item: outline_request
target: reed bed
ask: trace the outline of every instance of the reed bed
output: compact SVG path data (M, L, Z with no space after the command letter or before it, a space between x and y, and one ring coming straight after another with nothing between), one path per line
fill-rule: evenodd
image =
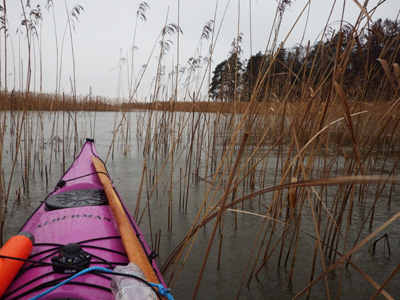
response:
M186 213L190 202L195 203L196 215L189 232L172 252L161 270L168 275L171 287L178 283L195 250L198 236L208 225L213 228L202 260L198 263L199 273L193 288L193 299L198 296L207 262L213 261L219 271L224 254L230 250L223 247L226 227L233 224L227 220L233 218L234 228L238 226L238 215L255 214L262 220L259 229L253 228L250 234L255 236L254 244L248 245L250 252L237 289L236 298L271 264L286 271L288 284L299 281L298 256L308 261L309 282L293 294L293 298L312 296L312 287L321 281L326 298L340 298L343 292L341 288L347 268L352 268L365 279L365 284L374 288L373 298L380 294L389 299L393 298L385 289L396 274L398 267L383 282L373 274L366 274L352 259L367 244L388 228L393 228L398 222L399 212L390 218L377 221L376 211L386 205L390 206L394 195L398 195L399 136L397 115L399 111L398 87L395 73L398 42L396 38L393 55L380 60L381 66L376 65L364 76L380 76L381 84L367 99L365 95L370 86L348 88L346 70L352 49L357 44L358 34L349 35L339 34L326 49L320 43L321 58L319 62L313 57L311 73L302 77L300 87L288 77L279 81L263 75L271 72L271 66L279 55L279 50L258 77L248 102L240 102L240 96L234 93L232 102L153 102L149 104L128 104L127 107L150 110L143 113L143 119L147 118L146 141L144 151L149 158L153 158L153 170L146 160L142 182L148 182L145 210L152 201L159 198L158 189L163 186L165 194L172 194L171 186L179 186L179 203L175 210ZM163 174L168 166L181 168L176 183L165 184ZM168 229L174 231L173 204L168 200ZM199 199L190 199L191 191L199 185L205 190ZM311 251L304 257L303 243L307 235L311 240ZM246 209L248 202L258 204L257 212ZM269 89L259 95L259 87L266 82ZM210 250L213 246L219 249L212 253L217 257L210 260ZM334 284L328 279L333 272L338 277ZM184 160L182 168L177 161L179 157ZM176 111L191 112L181 115ZM336 50L333 55L327 48Z
M149 153L160 151L164 162L150 172L152 178L146 200L150 202L158 185L164 186L160 178L172 155L185 158L186 166L180 171L179 186L179 211L187 210L190 192L194 185L204 184L204 198L197 208L197 217L190 232L168 258L163 268L164 272L171 273L171 284L179 277L201 228L214 221L223 212L232 211L236 214L253 213L244 209L246 202L255 202L266 209L260 217L265 220L259 230L252 254L248 259L248 269L243 272L243 283L257 276L266 264L275 263L283 268L289 268L290 275L289 282L293 280L299 240L303 234L311 235L316 242L310 283L319 262L324 271L347 252L357 246L366 232L374 230L380 222L375 220L376 209L385 193L384 205L390 205L393 195L398 195L398 157L392 154L399 152L398 122L391 122L399 109L398 103L372 105L349 104L350 114L354 128L353 136L357 136L356 148L352 143L352 136L342 112L334 104L326 116L327 124L318 131L320 106L307 103L281 104L281 113L259 114L253 122L245 150L239 147L239 137L247 134L239 128L245 119L245 115L229 116L217 114L212 117L201 113L186 114L186 119L182 119L183 124L176 127L189 126L187 135L176 134L178 140L169 147L164 144L169 140L161 137L162 132L154 133ZM235 160L240 153L242 162L234 177L229 179ZM302 225L303 214L310 215L314 221L314 232L307 225ZM353 225L354 207L362 211L362 216L357 216L357 225ZM224 226L220 224L220 245L222 245ZM275 163L268 162L272 153L277 157ZM230 194L228 203L223 200L226 193ZM333 292L327 287L327 295ZM230 250L221 248L220 253ZM348 232L358 230L355 235ZM169 110L162 112L164 117ZM170 152L164 150L173 147ZM373 231L373 236L380 231Z
M111 160L115 151L128 154L132 146L131 140L144 157L142 175L137 187L138 199L134 213L139 223L152 225L152 243L166 258L162 269L172 287L178 285L192 254L198 252L197 237L208 225L218 229L208 244L218 248L216 256L218 268L223 268L224 253L231 250L224 247L225 231L241 230L243 215L250 214L259 218L262 223L250 229L256 238L253 245L245 245L251 249L237 293L238 298L246 286L261 275L265 267L273 264L289 273L288 282L298 282L297 256L305 257L301 245L306 235L315 241L315 250L309 252L310 270L310 285L303 292L312 297L311 287L318 280L324 280L337 266L339 278L346 272L345 265L361 273L367 283L384 295L390 295L373 275L364 273L359 265L351 260L353 254L375 243L378 252L385 244L376 240L395 223L395 219L382 220L381 208L398 208L399 182L399 123L395 117L400 113L399 101L370 103L346 102L352 125L351 129L341 106L332 102L326 111L325 120L321 125L321 105L316 101L272 103L248 103L244 113L213 112L197 111L198 103L191 103L192 109L185 112L171 109L135 111L136 132L131 132L132 125L131 113L115 114L113 139L108 151ZM5 199L3 203L8 215L13 211L17 198L24 199L23 195L29 195L30 180L38 177L44 181L55 172L62 172L87 135L95 136L96 120L92 119L89 125L77 126L75 112L59 112L17 111L1 114L10 125L2 127L3 133L10 132L3 147L14 159L13 168L21 168L23 177L13 179L12 172L2 176ZM163 245L165 231L175 232L180 216L194 212L196 216L186 234L167 258ZM159 201L167 203L166 227L155 227L151 212ZM326 292L331 298L341 294L340 285L333 290L326 278ZM51 138L45 137L43 123L51 116ZM12 187L20 185L18 196L14 199ZM392 246L394 237L391 233L387 239ZM247 135L245 146L240 146L242 138ZM233 104L220 105L221 110ZM50 160L44 159L50 149ZM205 256L203 262L205 267L209 259Z
M257 237L242 276L242 283L237 292L238 299L245 286L258 277L266 265L275 264L289 273L288 283L299 280L296 262L305 235L314 239L314 251L309 251L310 283L299 294L312 295L311 288L317 281L324 280L326 297L338 297L342 292L340 286L345 270L344 265L351 266L365 278L366 282L382 293L387 298L391 297L371 276L362 271L359 266L351 261L352 255L388 227L392 227L398 216L385 220L376 221L376 211L384 206L390 207L398 193L399 140L397 115L399 111L399 100L369 103L356 101L349 101L343 93L338 93L329 104L315 98L304 101L273 103L252 102L243 104L225 103L209 105L205 103L185 103L181 106L174 103L153 104L152 110L139 112L141 124L147 124L146 136L143 150L145 155L141 185L146 191L141 199L146 204L137 206L136 214L140 222L153 201L168 200L168 231L176 228L173 214L195 209L197 215L188 233L171 253L163 266L163 272L169 275L171 287L177 283L196 247L196 237L210 222L219 233L210 237L208 250L214 244L219 248L216 269L220 268L223 253L230 250L223 247L225 222L233 217L235 230L239 226L237 221L238 215L249 214L258 215L262 222L260 228L252 233ZM338 267L338 284L333 290L329 285L328 274ZM203 271L210 256L207 249L202 266ZM248 209L248 203L257 203L257 212ZM232 113L232 106L244 108L244 112ZM202 271L200 272L194 298L200 286ZM192 193L199 187L205 191L201 195ZM205 113L211 107L215 108L219 106L220 111ZM240 140L246 136L246 146L240 145ZM223 111L227 106L231 106L231 114ZM178 112L179 107L186 107L186 113ZM171 194L175 194L175 202L171 202ZM323 276L316 276L317 272L321 272Z
M118 111L121 109L121 105L103 97L84 96L80 98L68 95L47 94L41 93L29 93L13 91L9 93L1 93L0 98L0 109L3 111L70 111Z
M141 178L135 181L135 203L133 213L137 221L149 230L151 244L162 256L162 270L170 287L178 289L188 285L193 299L206 295L204 284L205 277L222 271L226 266L225 255L231 251L225 241L240 231L248 232L248 239L240 246L246 249L243 268L230 279L236 288L228 297L239 299L258 282L267 282L265 272L272 266L285 275L285 285L291 298L312 298L314 294L328 299L344 297L345 275L349 270L359 274L372 297L396 298L399 294L395 284L399 263L379 276L363 271L364 264L357 257L374 256L376 252L394 253L391 247L399 237L395 230L399 223L400 105L399 92L400 80L398 62L400 40L398 36L381 42L383 46L377 60L372 62L373 50L367 42L361 47L361 36L366 26L362 19L372 19L372 13L379 5L369 12L362 8L358 21L350 27L341 26L331 39L306 46L291 53L302 60L293 59L282 65L283 44L277 47L277 37L285 8L292 1L279 1L271 41L266 50L267 55L254 66L258 67L245 86L237 74L231 78L235 88L217 95L213 101L208 94L205 101L201 96L201 86L211 79L212 50L203 66L192 67L199 57L192 58L186 81L175 73L169 82L163 74L163 60L168 53L167 36L180 35L179 23L165 26L160 36L160 52L151 103L133 102L139 83L130 85L130 99L124 103L114 105L101 98L40 94L25 92L1 93L0 168L3 151L10 151L12 162L9 173L2 172L0 178L1 205L0 218L2 230L18 198L29 193L30 180L38 176L48 184L48 177L55 172L63 173L66 165L75 156L86 135L96 137L96 114L86 125L78 124L80 111L115 111L107 159L114 159L116 151L128 156L134 146L142 156ZM200 41L210 41L210 49L215 48L217 30L215 22L208 22ZM227 63L239 62L240 33L238 33ZM195 280L185 281L188 266L195 264ZM355 60L362 65L362 74L352 74L350 66ZM152 213L158 209L164 209L164 220L154 220ZM44 131L44 118L51 118L50 138ZM142 20L148 6L142 3L136 16ZM167 240L175 231L179 239L167 248ZM12 178L16 167L21 169L22 179ZM178 93L178 83L184 82L182 95ZM11 195L16 186L19 192L14 200ZM250 217L257 221L251 224L244 222ZM188 218L185 227L181 229L182 219ZM199 79L193 84L194 72Z

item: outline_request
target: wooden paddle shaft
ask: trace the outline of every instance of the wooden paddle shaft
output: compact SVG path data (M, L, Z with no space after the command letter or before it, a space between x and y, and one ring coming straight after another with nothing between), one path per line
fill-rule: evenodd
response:
M92 160L98 174L101 183L103 187L109 203L110 208L117 223L121 238L127 254L129 261L138 265L144 273L148 282L159 283L159 281L139 240L136 233L132 227L119 198L116 193L108 176L103 162L96 157L92 157Z

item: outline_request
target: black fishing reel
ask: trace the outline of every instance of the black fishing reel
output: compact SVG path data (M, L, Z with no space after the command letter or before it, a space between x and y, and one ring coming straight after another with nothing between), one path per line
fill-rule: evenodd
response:
M66 245L62 247L56 256L53 256L51 260L53 264L53 269L56 273L67 274L74 274L80 271L89 267L92 256L88 253L82 250L81 246L75 243L71 243Z

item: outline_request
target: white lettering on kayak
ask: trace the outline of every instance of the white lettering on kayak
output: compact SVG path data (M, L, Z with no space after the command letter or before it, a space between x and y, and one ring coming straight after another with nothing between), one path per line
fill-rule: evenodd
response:
M44 222L37 225L37 228L40 228L50 224L69 219L81 219L85 218L89 220L89 219L94 220L102 220L107 222L111 222L111 218L99 215L85 214L74 214L70 215L66 215L61 217L55 218L49 221Z

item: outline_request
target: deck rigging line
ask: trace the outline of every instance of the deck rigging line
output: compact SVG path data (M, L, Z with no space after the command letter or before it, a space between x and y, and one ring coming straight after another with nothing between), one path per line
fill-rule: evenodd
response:
M166 296L168 300L175 300L170 293L170 289L166 289L162 284L158 284L149 282L137 276L130 274L115 272L106 268L100 267L92 267L84 270L70 277L64 281L34 297L29 300L36 300L48 294L62 285L67 284L74 279L78 277L87 273L92 272L109 273L115 275L131 277L144 283L148 285L156 294L159 299L161 299L160 296ZM154 289L157 288L158 292Z

